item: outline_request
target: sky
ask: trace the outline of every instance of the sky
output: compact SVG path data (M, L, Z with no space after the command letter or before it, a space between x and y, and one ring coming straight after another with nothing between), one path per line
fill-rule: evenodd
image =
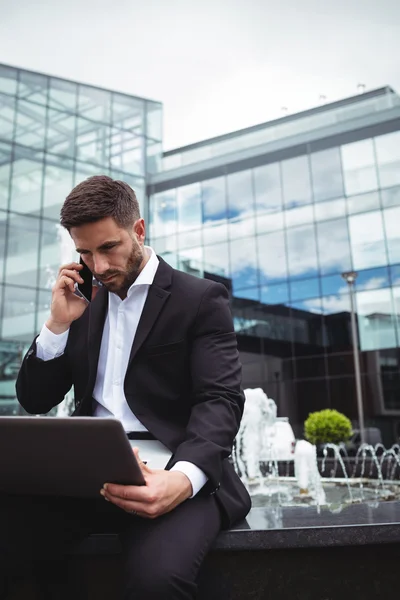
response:
M356 94L358 84L363 84L367 90L389 84L400 92L400 2L395 0L262 0L70 0L0 0L0 62L75 80L161 101L164 106L164 151L283 116L282 106L290 113L321 104L321 94L328 102Z

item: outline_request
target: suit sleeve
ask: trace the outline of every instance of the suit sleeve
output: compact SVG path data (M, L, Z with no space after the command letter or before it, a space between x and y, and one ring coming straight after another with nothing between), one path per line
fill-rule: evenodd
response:
M62 402L66 393L72 388L72 376L68 358L67 352L58 357L51 360L43 360L37 357L37 347L35 339L23 360L16 382L16 391L18 400L22 406L28 413L35 414L44 414L48 412L55 406Z
M192 409L186 431L186 439L179 446L174 456L173 464L180 460L190 461L202 470L209 480L205 487L211 492L219 488L223 460L230 456L234 439L239 428L244 406L244 396L241 386L241 367L227 290L223 285L212 283L207 289L202 299L195 322L193 330L190 361L192 388Z

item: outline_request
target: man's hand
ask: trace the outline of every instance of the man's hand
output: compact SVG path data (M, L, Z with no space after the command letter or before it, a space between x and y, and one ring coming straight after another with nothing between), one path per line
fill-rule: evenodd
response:
M75 284L84 282L79 272L83 267L79 264L74 262L60 267L57 279L52 291L51 311L51 315L46 324L49 330L56 334L60 334L68 330L72 322L80 317L86 309L88 302L75 294Z
M136 514L141 517L153 519L164 514L169 512L192 495L192 487L188 478L185 474L178 471L168 471L160 469L152 470L140 460L137 447L133 450L140 466L146 483L144 486L128 486L112 484L105 484L103 489L100 492L104 498L127 512Z

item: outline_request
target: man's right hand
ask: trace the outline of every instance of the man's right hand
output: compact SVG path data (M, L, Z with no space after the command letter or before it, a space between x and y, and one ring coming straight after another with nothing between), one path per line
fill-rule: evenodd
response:
M55 334L60 334L68 330L72 322L78 319L86 309L88 302L75 294L75 283L83 283L83 279L80 275L79 271L83 268L82 265L74 262L60 267L56 282L52 290L51 315L46 323L46 327Z

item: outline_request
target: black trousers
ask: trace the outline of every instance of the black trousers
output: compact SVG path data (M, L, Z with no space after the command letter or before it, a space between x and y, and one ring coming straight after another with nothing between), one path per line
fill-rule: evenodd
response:
M196 579L201 563L214 541L221 527L220 513L214 496L198 496L183 503L172 512L152 520L142 518L128 514L102 499L92 500L28 497L0 495L0 599L7 598L5 582L27 573L42 581L50 591L47 597L60 599L64 583L63 578L68 576L68 562L65 557L89 533L117 532L120 536L123 550L123 600L187 600L195 598L197 590ZM80 587L78 600L86 598L85 590Z

